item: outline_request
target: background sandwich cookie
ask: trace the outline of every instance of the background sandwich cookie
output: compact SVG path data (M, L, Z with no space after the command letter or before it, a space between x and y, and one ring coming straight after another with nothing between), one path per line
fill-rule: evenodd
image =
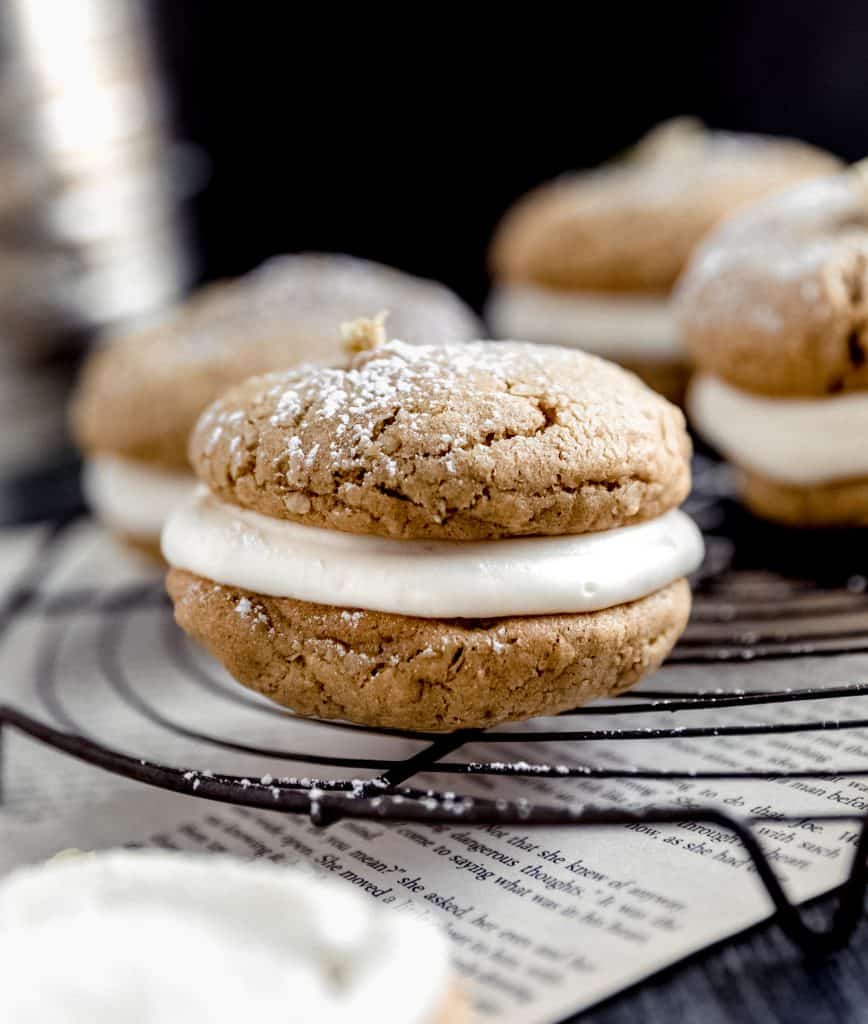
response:
M798 181L836 170L839 165L833 156L796 141L705 131L700 123L684 118L660 125L623 158L592 171L566 175L533 191L506 214L490 250L495 286L487 313L497 336L579 347L607 357L636 370L651 386L674 399L681 398L689 369L670 304L670 292L696 245L710 229L738 206Z
M793 525L868 525L868 270L868 188L857 170L798 186L780 196L751 207L727 223L704 244L681 284L677 306L684 336L700 371L689 394L690 415L698 430L740 469L744 500L757 514Z
M178 624L207 647L240 681L303 714L383 726L442 731L554 713L627 688L662 661L685 626L691 601L685 576L702 560L702 541L694 524L677 509L689 489L689 446L682 414L631 375L595 357L564 349L478 342L462 346L378 345L370 321L355 328L373 347L358 354L347 369L307 368L251 379L227 393L203 414L191 438L191 461L205 487L171 517L162 537Z
M96 353L86 365L73 406L74 433L86 456L84 483L92 508L117 535L157 556L160 529L174 503L194 486L186 454L187 438L200 412L227 387L253 374L292 366L307 360L329 364L346 360L337 323L380 309L389 309L394 328L410 343L433 339L449 343L478 336L480 325L473 313L447 288L374 263L338 255L302 254L275 258L240 280L207 286L157 325L143 328Z
M249 1019L291 1020L306 1024L377 1021L383 1024L467 1024L470 1016L453 980L445 938L430 924L376 905L344 885L264 862L245 863L221 857L138 851L64 856L44 865L17 871L0 883L0 955L4 970L0 999L0 1017L11 1024L95 1024L140 1021L157 1024L193 1021L227 1024Z

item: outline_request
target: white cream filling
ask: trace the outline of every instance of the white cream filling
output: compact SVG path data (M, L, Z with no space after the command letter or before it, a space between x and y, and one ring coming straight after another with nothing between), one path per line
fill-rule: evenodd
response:
M669 298L629 294L607 295L589 292L563 292L534 286L510 284L496 286L489 300L485 314L497 337L580 348L605 357L664 361L685 358Z
M761 396L738 390L709 374L693 378L688 395L688 409L695 428L725 456L737 465L780 483L795 485L820 485L834 481L868 476L868 392L822 398L792 399Z
M226 504L202 488L172 514L163 532L162 551L168 563L216 582L262 594L342 607L395 613L426 618L483 618L597 611L644 597L698 568L703 554L703 540L693 521L678 509L642 524L592 534L479 541L399 540L349 534L272 518Z
M138 851L74 856L11 874L0 887L0 962L4 968L0 995L0 1020L22 1024L62 1021L66 1024L116 1024L133 1020L165 1024L181 1021L232 1024L242 1021L316 1021L325 1024L376 1021L380 1024L435 1024L444 1008L451 982L447 944L441 934L429 924L382 907L353 891L349 886L276 865L235 861L225 858Z
M191 472L173 472L157 469L147 464L111 456L98 456L85 462L82 479L85 496L94 513L113 530L142 539L157 541L164 525L172 510L195 492L196 480Z

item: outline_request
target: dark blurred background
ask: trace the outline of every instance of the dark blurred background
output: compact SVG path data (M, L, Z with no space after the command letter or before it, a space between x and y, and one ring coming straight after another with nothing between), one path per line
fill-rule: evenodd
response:
M302 248L350 251L442 279L478 305L487 287L482 256L494 223L512 199L529 187L568 168L592 165L629 145L651 125L674 114L696 114L712 126L802 137L853 161L868 154L868 4L860 0L820 2L766 0L688 4L581 4L527 8L463 8L461 19L438 5L411 5L388 20L350 14L338 7L311 21L298 5L264 0L152 0L161 60L169 80L177 132L199 143L210 157L211 175L193 206L205 277L237 274L277 251Z

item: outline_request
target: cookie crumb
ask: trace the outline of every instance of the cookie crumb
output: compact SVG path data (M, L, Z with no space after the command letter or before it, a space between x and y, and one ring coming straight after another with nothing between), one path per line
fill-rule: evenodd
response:
M372 318L361 318L341 324L341 332L345 349L350 354L355 354L375 349L385 345L387 338L385 328L385 321L389 314L388 310L382 310Z
M677 116L663 122L652 129L634 146L629 155L638 161L651 163L666 160L679 160L694 157L701 152L708 139L707 129L700 119L689 116Z

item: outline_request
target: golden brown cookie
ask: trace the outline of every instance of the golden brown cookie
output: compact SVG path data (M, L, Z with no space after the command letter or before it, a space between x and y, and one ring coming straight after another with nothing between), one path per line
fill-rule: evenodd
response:
M170 469L187 468L186 438L203 408L226 388L248 376L311 361L326 363L344 362L340 323L388 309L390 334L411 343L430 341L457 342L479 335L479 321L448 288L377 264L342 255L300 254L275 258L244 278L208 286L157 324L139 329L95 353L85 367L72 410L76 440L87 454L108 453Z
M753 206L729 220L701 246L678 288L677 308L684 338L701 373L692 382L687 402L695 426L740 469L744 502L759 515L784 523L802 525L868 525L868 455L863 436L868 425L868 185L857 169L800 185Z
M520 344L476 342L461 346L415 347L394 342L357 355L348 369L310 368L254 378L226 393L202 415L190 439L190 459L198 475L221 499L273 517L344 531L402 538L470 539L599 531L651 519L681 504L689 489L689 442L681 412L615 365L574 350Z
M575 350L507 343L425 346L382 342L380 324L365 320L352 327L358 352L347 369L308 367L245 381L205 410L191 438L191 461L207 487L173 515L164 533L169 588L180 627L207 647L240 682L305 715L423 731L448 731L554 713L627 688L662 661L685 626L691 600L684 576L699 565L702 544L695 526L675 508L688 491L690 447L681 412L620 368ZM555 535L591 533L577 542Z
M635 602L585 614L514 617L484 621L424 619L261 596L173 568L167 579L179 625L209 650L239 681L300 714L372 725L428 731L481 727L564 711L593 699L623 691L662 662L687 624L691 592L683 579Z
M491 249L492 274L500 281L535 283L551 289L668 293L703 235L737 207L805 179L834 172L841 164L828 153L794 140L704 131L701 126L678 121L662 125L624 158L594 170L564 176L534 190L509 211L498 230Z
M676 308L684 340L697 367L744 391L775 396L824 396L868 389L868 187L857 173L847 172L800 185L737 214L706 240L696 254L677 291Z

